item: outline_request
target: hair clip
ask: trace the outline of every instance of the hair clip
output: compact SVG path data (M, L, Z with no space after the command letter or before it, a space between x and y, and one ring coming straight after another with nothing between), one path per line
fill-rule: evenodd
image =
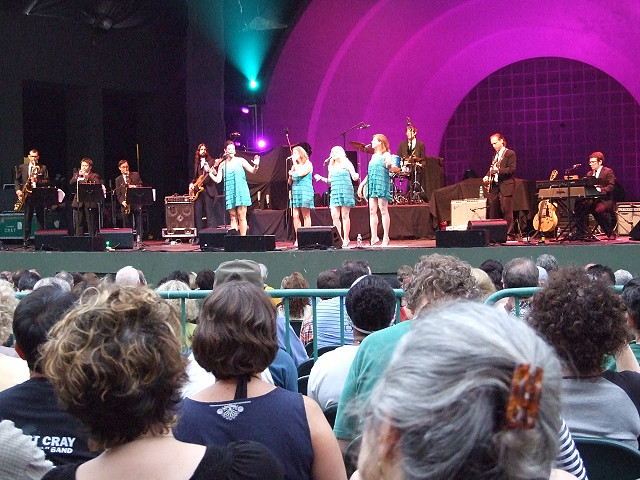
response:
M535 428L542 386L543 368L537 367L532 375L530 364L520 364L515 368L511 382L511 391L508 399L505 416L505 428L510 429L514 429L518 428L527 430Z

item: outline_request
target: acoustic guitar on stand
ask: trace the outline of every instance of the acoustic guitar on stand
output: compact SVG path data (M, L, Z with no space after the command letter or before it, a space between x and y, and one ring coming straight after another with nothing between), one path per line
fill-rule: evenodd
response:
M557 207L549 200L546 199L539 202L538 211L534 217L533 222L533 226L537 231L546 233L554 230L558 224L558 219L556 211ZM558 170L553 170L550 176L550 181L554 181L558 174Z

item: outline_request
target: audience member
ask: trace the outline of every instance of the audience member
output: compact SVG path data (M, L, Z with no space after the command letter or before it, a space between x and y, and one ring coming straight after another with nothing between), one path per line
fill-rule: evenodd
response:
M339 402L334 431L344 451L348 445L361 431L359 420L356 413L368 399L370 393L377 380L388 363L400 339L409 332L414 321L409 320L371 334L364 339L352 363ZM441 254L423 255L414 267L413 274L405 290L408 309L416 315L423 309L427 309L443 301L457 299L481 300L480 293L471 272L471 266L455 257Z
M328 269L320 272L316 280L316 289L335 289L339 288L339 276L336 269Z
M119 269L116 273L115 284L119 286L141 286L140 277L138 270L131 266L126 266Z
M2 420L0 423L0 479L7 480L40 480L44 474L53 468L53 464L45 458L43 451L35 445L31 437L26 435L9 420Z
M18 291L29 291L33 290L35 285L41 278L39 274L34 271L30 270L25 272L20 278L17 285Z
M429 309L416 320L411 335L405 336L398 346L388 367L376 385L365 413L365 425L357 479L370 480L385 478L456 479L488 478L503 479L549 479L558 449L558 432L563 424L560 416L561 394L561 368L553 350L523 323L514 321L498 310L473 303L457 303L440 310ZM517 393L522 371L527 373L527 384L534 392L532 400ZM474 339L474 348L461 348L470 338ZM518 407L514 413L510 410L513 403Z
M599 279L603 280L607 283L612 286L616 284L615 276L613 271L610 267L600 264L590 264L585 270L591 279Z
M69 284L70 287L73 287L74 281L73 283L73 278L72 274L66 271L63 270L57 273L56 273L55 277L61 279L65 281Z
M199 290L212 290L213 288L215 278L215 274L212 270L208 269L203 269L198 272L196 276L196 285Z
M540 266L537 266L538 272L538 285L541 286L545 285L547 283L549 274L546 269Z
M496 292L496 288L488 274L484 271L479 268L474 268L470 271L476 282L478 288L481 294L483 300L485 300L492 294Z
M286 478L291 480L300 479L346 479L345 469L338 445L321 410L315 402L307 397L268 384L261 380L260 373L274 360L278 347L275 319L275 308L262 287L245 281L234 281L217 285L204 303L193 340L193 351L197 362L216 377L217 383L182 401L176 433L176 438L193 443L225 445L230 441L255 440L267 446L283 464ZM216 280L221 276L216 271Z
M513 258L513 259L506 263L503 270L503 289L517 288L534 287L539 287L539 270L531 259L522 257ZM528 296L527 298L520 298L519 303L519 317L526 318L530 309L530 300ZM509 297L504 304L506 312L517 316L516 302L519 301L514 297Z
M497 291L501 290L503 288L502 284L502 280L503 266L501 262L492 259L488 259L480 264L479 268L487 273L491 279Z
M626 306L627 323L632 333L632 338L629 347L636 359L640 362L640 345L638 342L640 339L640 277L627 281L622 291L621 297ZM607 358L606 369L617 371L616 358L610 354Z
M189 349L191 345L191 339L199 313L199 307L198 302L194 299L185 299L185 323L182 329L183 347ZM187 284L180 280L176 279L172 279L164 282L155 289L158 292L190 292L191 290ZM165 300L174 307L177 312L182 312L182 299L169 299Z
M623 269L619 269L614 272L615 281L615 285L619 285L623 286L634 277L633 276L629 271Z
M53 286L47 286L34 291L20 301L15 310L13 324L16 351L27 361L30 372L30 378L24 382L0 392L0 418L11 420L28 435L32 436L47 458L56 465L79 462L91 458L95 455L89 450L86 437L78 420L60 409L53 386L42 370L40 348L46 341L50 330L72 306L76 299L75 295Z
M177 311L150 289L126 286L82 296L80 304L52 329L52 339L45 347L43 355L44 370L54 385L64 407L83 422L90 433L90 445L95 450L105 450L100 456L83 464L58 467L45 476L46 480L71 480L77 478L101 478L140 479L153 478L174 479L283 478L282 469L275 458L261 445L247 442L218 446L203 446L180 442L171 435L171 428L176 419L175 408L180 399L179 391L185 378L185 362L181 354L179 317Z
M33 287L33 291L44 286L55 286L65 291L70 292L71 288L70 284L66 281L60 278L54 277L43 277L38 280Z
M289 299L288 303L289 313L289 319L294 331L299 335L302 323L306 320L312 319L313 310L310 301L310 297L295 297ZM292 274L283 278L281 285L281 289L310 289L309 284L300 272L293 272ZM285 300L283 297L277 306L277 315L284 318L285 312Z
M403 289L406 282L407 284L413 272L413 268L408 265L402 265L397 269L396 277Z
M536 265L545 269L549 274L559 268L559 264L557 258L553 255L545 253L538 256L535 263Z
M7 347L3 347L0 351L0 391L21 383L29 379L29 369L25 360L18 357L13 348ZM0 345L4 345L11 336L14 311L19 301L15 298L15 291L12 286L8 281L2 280L0 283Z
M361 278L350 288L345 300L345 305L353 330L353 344L339 347L320 356L314 364L310 373L308 383L308 395L315 400L324 409L330 406L338 404L345 380L354 357L360 344L365 337L374 332L389 326L394 318L396 307L396 298L393 290L383 278L377 276L369 275Z
M563 393L563 415L573 434L608 437L638 448L638 438L640 434L640 377L638 364L627 342L631 331L627 328L624 303L604 279L591 279L584 270L573 267L560 269L551 276L547 285L532 298L529 321L556 350L564 364ZM618 372L603 369L606 354L615 354L618 360Z

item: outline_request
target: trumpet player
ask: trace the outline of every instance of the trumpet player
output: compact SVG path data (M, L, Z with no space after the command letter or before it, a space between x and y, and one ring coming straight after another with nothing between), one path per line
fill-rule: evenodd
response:
M90 237L95 236L98 232L97 218L98 206L97 199L93 198L83 200L79 198L77 187L78 184L94 184L102 186L102 183L99 174L91 172L93 163L92 159L86 157L81 160L81 167L79 171L75 172L69 184L76 190L76 195L72 203L74 224L75 226L75 236L83 236L85 229L85 225ZM105 196L103 192L102 198Z
M129 169L129 165L127 159L122 159L117 163L121 174L115 180L115 191L118 202L121 207L121 210L123 222L123 227L127 228L131 227L133 213L127 200L127 188L132 186L136 187L144 185L138 172L131 172Z
M35 211L38 229L43 229L44 205L36 205L31 194L34 188L40 187L48 185L48 174L46 166L39 164L39 152L35 149L30 149L28 156L28 163L23 163L17 166L15 170L15 189L18 201L16 205L18 207L21 202L24 213L23 236L23 243L24 247L30 246L31 226L34 213Z

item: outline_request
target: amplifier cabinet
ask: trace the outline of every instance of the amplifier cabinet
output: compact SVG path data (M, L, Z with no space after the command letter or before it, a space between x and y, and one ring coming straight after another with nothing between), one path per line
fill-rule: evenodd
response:
M618 203L616 215L617 219L617 235L629 235L631 230L640 220L640 203Z
M487 207L487 198L469 198L471 199L455 200L451 200L451 226L456 227L466 227L469 221L476 220L482 220L486 219Z
M194 207L188 196L174 195L165 197L165 207L166 231L169 236L179 232L183 236L196 236L195 228Z

